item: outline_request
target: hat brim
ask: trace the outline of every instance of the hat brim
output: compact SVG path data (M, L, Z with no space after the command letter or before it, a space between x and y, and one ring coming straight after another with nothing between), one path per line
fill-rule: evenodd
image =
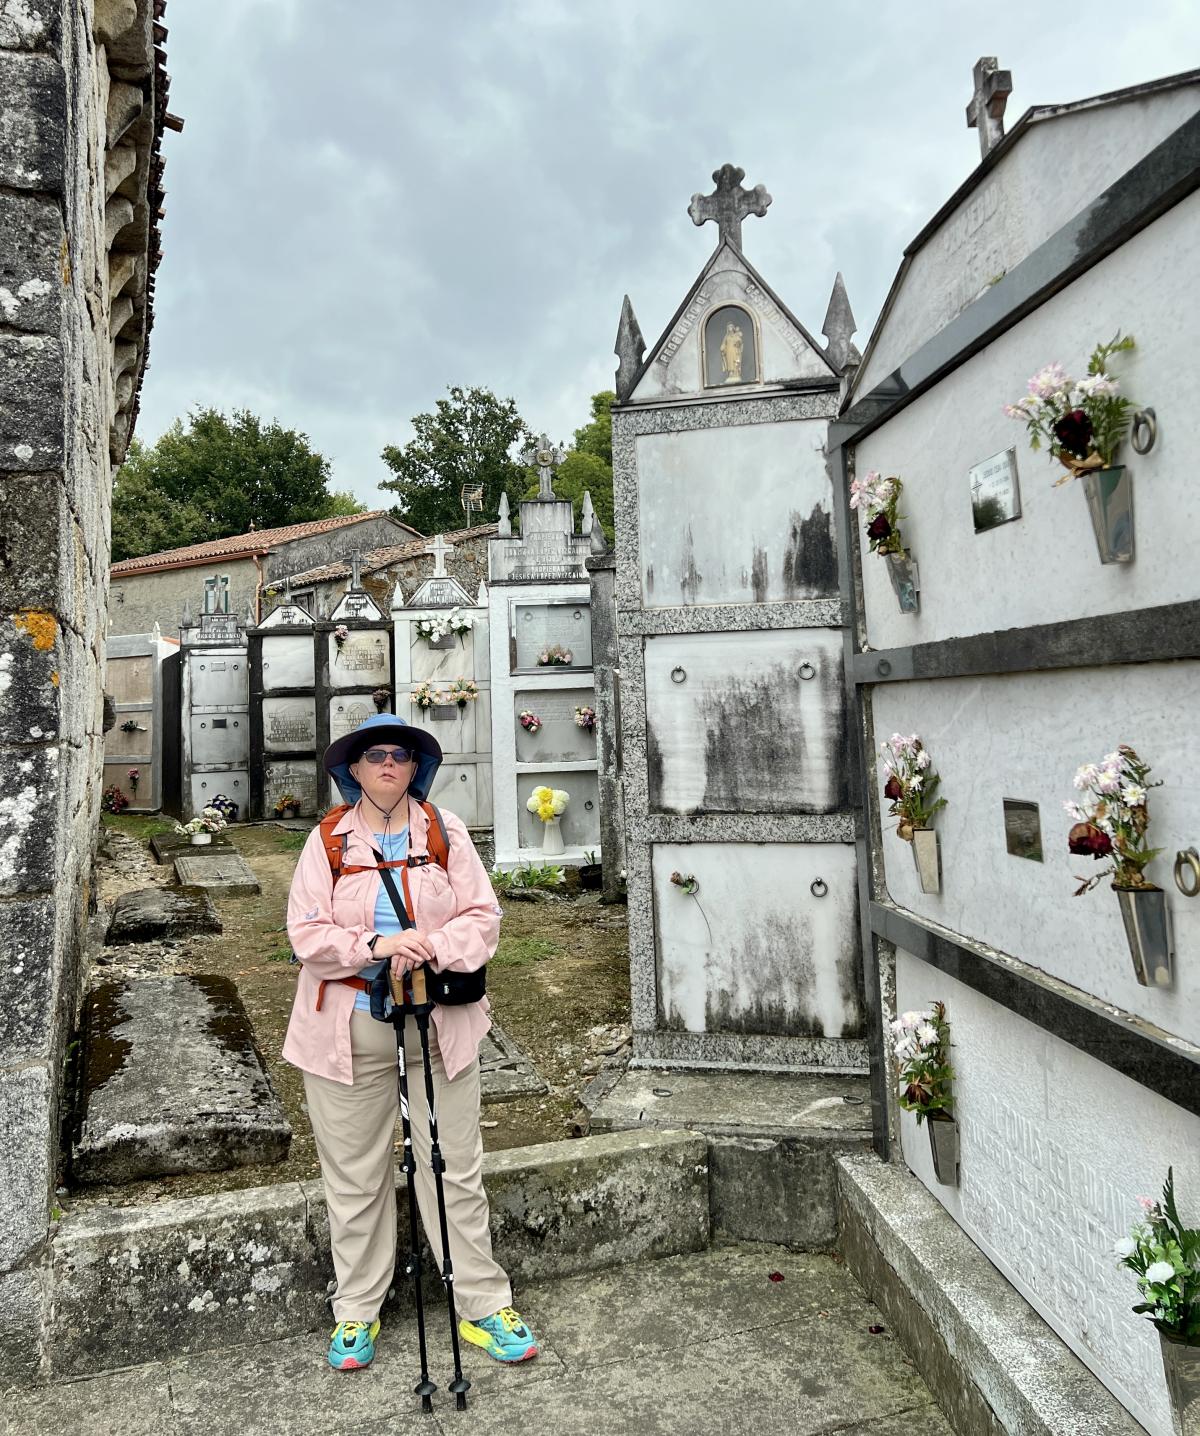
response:
M421 802L427 798L442 761L442 750L436 739L424 729L405 723L393 714L376 714L328 746L323 758L323 768L334 780L345 801L351 804L358 802L362 795L361 786L349 771L357 753L374 741L392 742L410 749L418 755L416 770L407 792Z

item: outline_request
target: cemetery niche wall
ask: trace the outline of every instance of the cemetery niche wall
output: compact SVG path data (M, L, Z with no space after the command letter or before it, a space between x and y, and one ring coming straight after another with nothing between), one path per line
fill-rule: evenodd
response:
M850 793L833 497L823 451L828 422L837 412L842 376L855 363L854 324L839 276L825 324L828 346L819 346L750 263L741 249L741 220L766 211L771 196L741 187L742 172L728 165L714 174L715 194L694 197L690 212L697 225L711 218L720 226L717 247L656 345L647 353L627 298L617 339L618 370L613 439L617 539L615 585L624 833L627 853L635 1064L852 1073L868 1067L856 890L855 817Z
M185 820L196 816L220 793L239 806L239 818L246 819L251 786L250 693L247 629L236 613L215 610L202 613L197 623L186 609L180 632L181 695L180 702L180 804Z
M489 621L485 584L473 597L445 567L453 547L439 534L422 550L435 556L434 573L420 583L407 604L397 582L391 609L396 655L396 711L405 721L430 732L442 748L443 762L429 796L432 802L459 817L472 830L492 827L492 730Z
M105 642L105 685L115 710L115 721L104 737L103 789L106 795L117 789L130 812L156 812L163 806L163 774L164 660L178 651L176 642L164 640L157 629L147 634L111 636Z
M565 455L543 437L522 459L540 470L539 496L520 504L520 535L513 535L506 500L502 499L499 534L489 545L489 609L491 650L495 860L500 868L546 863L580 865L600 860L600 803L589 581L584 563L591 549L593 515L590 498L585 496L579 533L575 532L572 502L554 497L552 472ZM535 793L542 788L567 797L555 800L562 811L539 817Z
M1200 1221L1200 902L1173 881L1173 866L1197 845L1199 787L1187 720L1200 687L1200 577L1192 539L1200 513L1190 462L1200 440L1194 347L1177 302L1200 283L1200 84L1194 76L1028 115L909 250L830 450L844 519L857 535L842 592L855 609L848 659L861 737L869 846L861 866L873 1056L882 1124L876 1143L906 1163L1022 1294L1152 1436L1173 1432L1157 1333L1131 1309L1140 1294L1112 1253L1173 1166L1184 1223ZM1137 341L1103 366L1141 413L1118 448L1090 466L1074 419L1054 441L1064 455L1030 449L1024 421L1055 394L1086 373L1090 354L1120 332ZM935 1001L947 1007L957 1152L939 1170L932 1140L948 1128L897 1110L890 1021L900 1012L927 1013ZM1153 891L1137 896L1174 928L1125 922L1109 876L1083 896L1074 891L1113 864L1098 860L1116 804L1150 816L1144 842L1163 851L1144 871ZM918 601L905 607L880 540L919 559ZM914 818L904 776L939 777L940 811L921 798ZM1145 782L1110 779L1123 744L1153 768ZM983 247L961 241L983 213L998 219ZM981 526L977 483L985 473L998 507ZM1064 407L1092 406L1106 391L1073 385ZM887 479L902 479L901 519L888 511ZM1117 466L1134 504L1103 485ZM1114 520L1125 540L1123 557L1112 554ZM1107 807L1097 815L1091 787L1102 784Z

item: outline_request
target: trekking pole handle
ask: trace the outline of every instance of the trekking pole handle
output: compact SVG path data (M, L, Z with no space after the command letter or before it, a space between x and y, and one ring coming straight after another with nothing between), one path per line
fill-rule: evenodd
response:
M426 969L422 966L412 970L410 976L413 1005L417 1007L426 1005L429 1000L427 993L426 976Z

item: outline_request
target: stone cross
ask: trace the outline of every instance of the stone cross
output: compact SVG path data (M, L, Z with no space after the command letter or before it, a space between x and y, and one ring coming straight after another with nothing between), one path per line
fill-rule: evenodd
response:
M539 476L538 500L552 500L556 498L552 485L553 471L565 460L566 454L562 448L553 446L543 432L537 444L524 451L520 456L521 463L531 467L537 467Z
M973 68L974 92L972 100L966 108L967 126L978 130L981 158L985 158L1004 136L1003 118L1008 98L1012 91L1011 71L999 70L997 57L981 57Z
M361 577L362 555L360 550L356 549L352 552L351 561L352 570L351 581L351 591L360 591L361 587Z
M443 535L439 533L422 551L435 556L435 569L433 577L438 578L448 577L445 565L445 557L452 550L452 546L447 544Z
M764 216L773 199L761 183L752 190L746 190L741 183L745 176L744 169L726 163L711 175L717 187L712 195L704 196L697 193L692 196L688 211L695 225L700 226L711 220L719 225L719 242L728 241L741 250L741 221L749 215Z

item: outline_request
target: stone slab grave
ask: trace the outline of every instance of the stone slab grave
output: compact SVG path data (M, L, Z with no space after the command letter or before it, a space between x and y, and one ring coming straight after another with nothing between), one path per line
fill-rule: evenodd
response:
M183 835L172 832L154 833L149 840L152 853L156 862L161 865L173 862L175 858L186 853L190 850L199 852L199 848L191 844L190 835ZM220 833L211 835L212 841L208 848L229 851L234 847L229 838Z
M292 1131L256 1047L252 1027L232 982L216 976L169 976L101 984L88 994L83 1017L83 1062L79 1125L73 1148L73 1176L80 1183L118 1183L185 1172L212 1171L282 1161L288 1153Z
M200 849L189 855L181 855L175 859L176 876L182 885L195 887L230 896L257 895L262 889L252 869L238 851L228 851L212 854L206 849Z
M541 1095L549 1090L548 1085L537 1073L528 1054L493 1021L493 1026L480 1043L479 1052L481 1068L481 1100L485 1103L501 1102L527 1096Z
M200 933L218 933L222 931L221 921L207 892L196 888L164 888L152 887L121 894L116 900L105 941L110 946L154 941L166 937L177 937Z

